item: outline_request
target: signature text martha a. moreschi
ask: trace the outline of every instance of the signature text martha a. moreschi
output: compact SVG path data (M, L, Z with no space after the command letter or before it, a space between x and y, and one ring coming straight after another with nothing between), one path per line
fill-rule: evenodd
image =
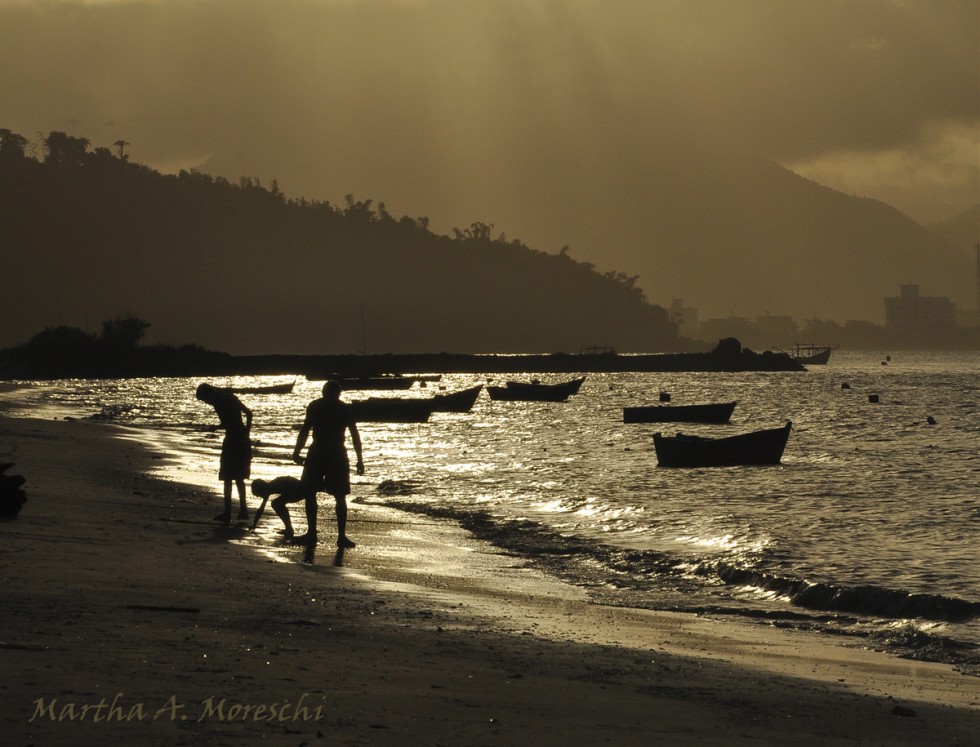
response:
M45 720L58 722L85 721L94 723L123 722L150 720L191 721L201 722L211 720L229 722L238 721L275 722L322 721L326 697L321 695L319 704L314 705L311 694L304 693L294 701L286 700L264 703L247 703L214 696L190 704L179 701L176 695L171 695L166 701L154 705L143 702L125 702L125 694L120 692L109 701L104 697L96 702L60 701L56 698L47 699L40 697L34 701L35 710L29 721Z

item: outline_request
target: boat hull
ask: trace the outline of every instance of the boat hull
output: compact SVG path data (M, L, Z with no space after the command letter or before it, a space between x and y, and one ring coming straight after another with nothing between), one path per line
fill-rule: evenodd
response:
M793 357L794 361L803 365L825 365L829 363L830 356L833 349L828 346L802 345L797 344L794 350Z
M654 444L659 465L665 467L709 467L771 465L779 464L789 437L792 423L788 421L782 428L762 430L734 436L714 439L680 435L672 437L658 433L653 436Z
M721 424L728 422L737 403L733 401L725 403L714 403L687 405L662 405L629 407L623 408L623 423L653 423L676 422L705 423Z
M250 387L236 387L231 390L236 394L245 394L249 395L258 394L288 394L292 392L294 387L295 381L287 384Z
M487 386L487 391L491 400L508 401L537 401L560 402L567 400L569 396L576 394L584 381L585 377L555 384L545 384L525 382L508 381L505 386Z
M433 412L469 412L483 387L479 385L471 388L452 393L436 395L429 397L371 397L351 402L357 422L426 422Z
M451 393L434 395L431 399L432 407L432 412L466 412L470 411L483 388L483 384L477 386Z

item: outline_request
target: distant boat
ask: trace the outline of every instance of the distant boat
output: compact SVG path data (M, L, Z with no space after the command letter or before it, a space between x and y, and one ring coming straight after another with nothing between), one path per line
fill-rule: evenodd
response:
M576 394L584 381L585 376L568 381L554 384L544 384L537 382L528 382L508 381L505 386L487 386L487 391L491 400L512 401L545 401L556 402L565 401L570 396Z
M231 390L237 394L287 394L292 392L294 387L295 381L287 384L270 385L253 387L235 387Z
M334 373L326 373L321 375L317 374L308 374L306 378L314 380L336 380L344 390L408 390L419 378L411 376L391 375L374 376L362 375L342 375Z
M795 344L792 356L796 362L806 365L823 365L829 362L831 351L837 347L824 346L820 346L812 344Z
M358 400L351 403L355 413L355 419L359 422L426 422L433 412L469 412L483 387L479 385L474 387L447 394L439 394L428 397L369 397L363 400Z
M757 431L724 438L706 438L681 434L671 437L656 433L653 438L659 465L665 467L701 467L759 465L774 465L779 463L787 442L792 424L790 420L781 428Z
M733 402L683 405L664 405L623 407L623 423L631 423L676 422L711 423L719 424L728 422L737 403Z
M443 394L437 394L430 398L433 412L468 412L473 406L483 388L483 385L478 385L473 387L455 392Z

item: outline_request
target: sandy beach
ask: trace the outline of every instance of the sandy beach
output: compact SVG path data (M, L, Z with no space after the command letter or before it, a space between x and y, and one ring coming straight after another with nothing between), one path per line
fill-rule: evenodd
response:
M219 507L219 493L150 478L148 472L168 458L140 432L93 422L2 417L0 421L0 460L27 479L28 502L18 518L0 523L3 582L3 628L0 632L0 741L6 745L490 745L980 745L980 679L959 674L950 666L899 659L824 636L759 624L592 605L580 590L555 581L453 527L353 499L349 532L359 545L339 559L321 549L313 564L304 563L302 549L277 546L277 520L269 511L254 534L244 526L221 527L209 520ZM324 500L320 536L333 537L333 511Z

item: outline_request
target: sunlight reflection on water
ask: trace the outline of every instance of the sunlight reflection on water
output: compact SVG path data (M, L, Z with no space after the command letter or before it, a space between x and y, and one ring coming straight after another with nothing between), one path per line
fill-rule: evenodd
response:
M425 424L361 424L367 475L352 478L354 499L375 499L375 489L384 480L417 482L418 490L400 500L467 511L478 509L504 519L530 517L562 533L618 547L724 559L798 577L852 585L866 584L980 600L980 510L977 505L977 437L980 432L980 357L976 354L906 354L881 367L878 355L836 353L830 365L801 374L593 374L567 403L491 402L484 393L468 414L437 413ZM212 411L194 399L195 379L147 379L106 382L59 382L30 391L34 405L81 417L97 417L169 436L154 447L170 449L177 459L159 464L160 474L218 490L216 453L221 441ZM781 467L674 470L657 468L651 437L655 430L723 435L779 425L789 418L795 424ZM319 383L298 380L291 395L242 395L255 412L253 477L270 478L299 472L288 458L307 403L319 394ZM723 426L623 424L622 407L656 402L659 391L671 391L673 403L739 400L731 423ZM420 397L486 382L485 376L445 375L439 385L407 393ZM217 385L254 386L292 381L290 377L215 379ZM348 401L372 394L390 393L348 392ZM881 394L879 404L869 402L870 392ZM569 376L539 376L544 380L563 380Z

